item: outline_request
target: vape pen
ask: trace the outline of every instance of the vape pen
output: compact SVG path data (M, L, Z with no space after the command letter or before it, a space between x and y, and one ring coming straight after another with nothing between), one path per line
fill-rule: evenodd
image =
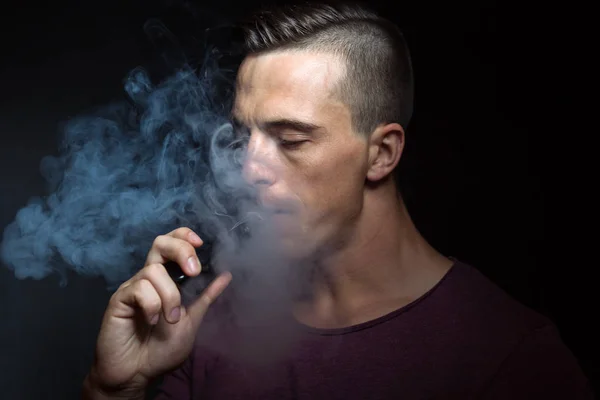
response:
M202 265L201 274L213 274L214 272L211 263L213 247L211 243L205 243L199 248L195 250ZM175 283L179 286L186 282L190 278L182 270L180 266L175 261L168 261L164 265L168 273ZM245 220L236 224L230 231L234 233L238 241L245 239L250 236L250 230L248 224L248 219Z

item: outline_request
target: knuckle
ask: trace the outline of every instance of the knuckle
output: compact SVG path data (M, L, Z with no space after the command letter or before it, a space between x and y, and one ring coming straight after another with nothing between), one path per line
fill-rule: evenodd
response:
M116 292L112 294L110 298L108 304L110 305L107 307L111 308L115 306L118 302L120 295L121 297L122 290L117 290Z
M118 293L122 292L123 291L128 287L131 285L131 280L128 280L119 285L119 286L115 292L114 292L113 296L114 296Z
M185 257L185 260L191 256L195 255L195 249L190 243L182 241L177 245L177 250L178 254L180 254Z
M151 279L155 279L161 274L164 267L163 265L156 263L152 263L154 264L150 264L144 268L144 276L145 276Z
M145 279L143 279L138 282L136 290L136 297L138 297L142 307L146 310L155 311L161 307L161 303L160 298L151 282Z
M175 285L173 284L168 286L165 290L163 297L164 302L170 304L176 304L180 302L180 294Z
M176 303L180 301L180 293L173 281L169 279L164 266L161 264L151 264L146 267L146 271L145 278L139 281L142 286L141 290L145 293L152 293L152 297L158 302L158 308L161 308L161 302L170 303Z
M173 236L177 237L178 238L182 238L186 237L193 231L188 227L181 227L173 231Z
M109 304L114 304L119 301L121 297L122 297L126 290L131 290L130 288L134 282L133 278L129 280L124 282L119 286L115 292L113 292L109 299Z
M159 298L151 298L153 299L148 299L145 305L144 306L145 311L152 314L156 313L161 309L162 305L162 304Z
M149 280L145 279L140 279L140 280L136 282L136 288L135 288L137 292L146 293L153 289L153 285L152 284Z
M154 240L152 246L154 248L159 248L163 247L166 239L167 241L167 236L165 235L158 235Z

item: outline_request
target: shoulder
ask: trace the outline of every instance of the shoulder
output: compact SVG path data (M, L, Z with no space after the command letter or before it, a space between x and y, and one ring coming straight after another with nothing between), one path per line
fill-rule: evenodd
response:
M591 385L574 356L561 340L559 332L554 325L550 324L534 329L522 338L511 350L502 361L497 370L482 391L482 399L530 399L534 398L557 399L590 400L594 398Z
M431 306L444 309L446 328L453 341L474 364L487 367L489 374L485 379L488 398L510 398L514 399L529 398L561 398L588 399L587 381L574 356L564 343L556 326L549 318L519 302L474 267L458 261L436 290Z
M518 340L533 330L552 324L551 320L537 311L524 305L493 282L480 271L474 267L461 261L457 261L440 285L436 294L438 300L447 303L445 307L455 321L461 323L479 333L487 332L493 336L500 338Z
M457 260L451 269L433 291L416 306L414 311L418 316L418 321L412 321L422 335L436 335L443 346L452 348L452 362L461 364L476 366L484 366L488 374L495 370L522 339L535 330L552 324L549 319L517 301L475 268Z

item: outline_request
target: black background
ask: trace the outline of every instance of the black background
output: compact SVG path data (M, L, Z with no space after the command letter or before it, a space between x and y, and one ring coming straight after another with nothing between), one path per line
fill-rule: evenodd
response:
M402 4L374 4L375 8L402 27L412 52L417 85L415 116L408 130L408 148L405 162L409 209L422 233L441 251L473 264L517 299L551 318L597 388L598 372L595 323L594 262L581 250L587 247L580 220L586 217L573 198L581 195L573 191L578 182L568 139L553 121L564 118L566 100L560 90L567 84L561 62L565 52L556 52L565 42L557 20L536 4L520 3L500 8L492 1L407 1ZM246 3L242 9L231 0L208 4L173 1L115 1L71 3L61 0L33 7L27 2L12 10L3 7L0 58L0 227L4 228L31 196L45 194L38 164L43 156L56 153L59 124L69 117L122 96L122 80L132 68L154 62L142 29L144 22L156 16L183 39L211 25L229 21L255 5ZM102 280L71 276L67 287L61 288L55 275L42 281L18 280L4 266L0 270L0 396L4 399L79 399L81 383L89 367L102 314L110 296Z

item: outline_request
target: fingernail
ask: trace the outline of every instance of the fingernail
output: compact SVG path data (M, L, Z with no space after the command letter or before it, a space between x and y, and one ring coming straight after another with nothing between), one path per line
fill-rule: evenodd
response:
M190 239L191 240L195 242L199 242L203 241L201 239L196 233L192 232L188 234Z
M170 320L174 322L180 321L179 320L181 312L180 311L180 307L177 307L173 309L170 314Z
M188 265L191 272L195 273L199 271L200 269L200 264L198 258L194 256L191 256L188 260Z
M157 324L159 319L159 315L157 314L152 317L151 322L152 325L156 325Z

